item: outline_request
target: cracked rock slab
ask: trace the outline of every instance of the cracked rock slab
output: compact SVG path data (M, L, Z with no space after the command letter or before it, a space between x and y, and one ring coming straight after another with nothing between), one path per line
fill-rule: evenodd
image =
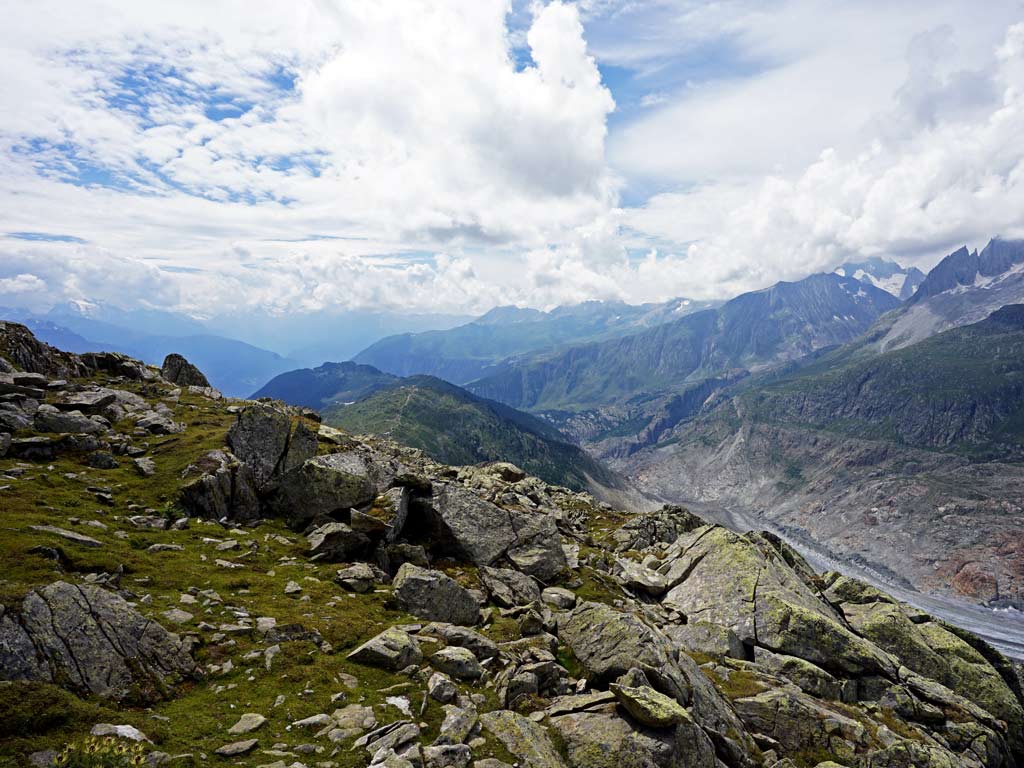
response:
M0 613L0 675L9 680L25 680L57 683L79 694L90 694L118 701L152 701L163 697L173 682L196 673L196 665L181 638L136 611L120 596L93 585L76 585L59 581L28 594L17 612L5 607Z

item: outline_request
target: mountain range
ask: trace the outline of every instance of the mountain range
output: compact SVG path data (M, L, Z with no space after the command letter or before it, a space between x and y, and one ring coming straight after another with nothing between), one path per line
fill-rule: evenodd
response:
M452 329L404 334L385 338L368 347L353 358L356 362L368 364L399 376L419 374L433 375L462 385L492 373L506 360L582 342L619 337L695 313L715 304L685 299L676 299L662 304L631 305L620 302L585 302L577 305L560 307L548 312L516 307L497 307L470 323Z
M325 424L358 434L377 434L420 449L437 461L458 465L469 465L492 461L509 461L546 481L578 490L588 490L603 499L627 500L647 507L641 496L629 488L622 478L571 442L547 422L494 401L484 400L457 386L430 376L397 377L366 365L348 362L326 364L314 369L302 369L279 375L254 394L253 398L268 398L319 410Z

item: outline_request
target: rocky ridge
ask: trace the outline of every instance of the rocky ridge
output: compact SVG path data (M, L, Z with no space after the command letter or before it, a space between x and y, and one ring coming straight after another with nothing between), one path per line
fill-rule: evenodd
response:
M451 468L385 439L357 438L319 424L312 412L271 402L228 401L206 388L181 389L157 376L133 379L57 357L71 381L33 380L39 398L6 391L3 403L33 416L11 431L11 441L48 438L52 454L0 458L0 493L5 494L4 557L17 564L0 583L0 694L0 734L0 755L23 764L48 765L55 745L86 737L146 743L152 764L236 763L266 766L330 766L591 768L603 766L1016 766L1024 760L1024 717L1019 670L983 642L839 573L817 574L785 543L766 533L735 534L675 506L636 515L618 511L584 493L549 485L506 463ZM70 397L109 423L100 433L36 434L38 408ZM139 425L161 403L179 431L159 435ZM39 699L72 714L54 721L39 715ZM154 464L150 476L120 461L131 453ZM24 356L8 366L13 388L25 369ZM95 453L108 453L119 466L96 466Z

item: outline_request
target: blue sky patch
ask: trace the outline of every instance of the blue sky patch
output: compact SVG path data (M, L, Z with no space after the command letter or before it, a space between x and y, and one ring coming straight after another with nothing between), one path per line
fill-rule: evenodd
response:
M30 241L58 242L77 243L87 243L85 239L71 235L36 232L7 232L6 237L14 239Z

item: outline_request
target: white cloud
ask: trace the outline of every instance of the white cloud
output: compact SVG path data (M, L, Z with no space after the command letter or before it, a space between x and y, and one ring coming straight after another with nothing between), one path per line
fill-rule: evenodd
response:
M39 292L46 290L46 283L34 274L28 273L21 273L9 278L0 278L0 297L4 294L19 294Z
M59 232L83 239L103 253L172 267L204 270L202 278L179 272L157 274L188 288L179 293L183 304L213 300L213 291L196 291L196 283L239 280L239 248L256 256L264 275L245 300L304 307L312 303L433 302L436 309L465 309L501 297L496 285L481 291L465 272L452 271L465 257L409 266L402 252L458 253L483 246L524 250L561 242L615 204L617 181L604 164L605 118L615 105L586 49L576 6L556 1L537 7L527 35L534 66L518 68L510 53L506 0L302 2L285 14L277 3L238 3L200 11L195 3L120 3L95 0L67 9L61 2L9 8L2 42L17 77L0 88L0 146L10 163L0 174L0 231ZM392 284L401 270L403 287L423 293L412 297L352 285L354 277ZM64 264L69 249L57 243L32 248L31 258ZM341 290L328 292L295 275L303 269ZM357 239L285 243L314 235ZM294 90L276 87L293 78Z
M969 0L864 0L791 0L518 2L510 13L508 0L300 0L286 12L274 2L178 3L44 0L30 5L0 0L0 42L10 76L0 81L0 233L55 233L85 242L53 242L0 238L0 286L19 301L95 300L182 308L205 314L254 306L278 313L336 307L475 312L503 302L545 307L593 298L656 300L681 295L718 298L830 267L847 258L878 253L929 263L956 245L1016 232L1022 222L1024 28L1010 26L1020 10L1009 0L993 0L982 14ZM606 126L615 104L592 57L635 74L634 110ZM686 78L661 78L673 66ZM632 205L618 207L623 188Z

